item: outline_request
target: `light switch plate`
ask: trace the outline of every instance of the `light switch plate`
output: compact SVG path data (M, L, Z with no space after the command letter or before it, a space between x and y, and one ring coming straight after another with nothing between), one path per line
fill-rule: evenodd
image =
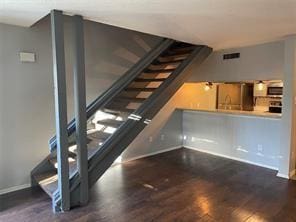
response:
M19 54L20 58L20 61L23 62L31 62L31 63L35 62L35 53L24 52L20 52Z

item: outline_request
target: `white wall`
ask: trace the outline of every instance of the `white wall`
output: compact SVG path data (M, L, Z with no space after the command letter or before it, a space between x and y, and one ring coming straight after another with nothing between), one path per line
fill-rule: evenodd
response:
M206 152L251 163L275 169L278 169L278 165L280 157L280 131L281 121L280 119L276 119L261 117L242 116L218 113L214 113L194 111L183 111L183 133L184 137L183 144L186 147L192 148Z
M48 155L48 140L54 133L54 114L52 68L51 39L49 21L46 17L32 28L25 28L0 24L0 140L0 193L8 191L28 185L30 181L30 171L44 158ZM122 29L106 25L85 21L86 57L86 69L87 103L91 101L105 90L151 48L160 41L160 38L137 32ZM66 63L68 87L68 116L71 117L73 113L72 66L70 45L71 41L71 21L66 17L65 26ZM37 58L35 63L20 63L18 55L20 51L35 52ZM130 151L130 156L134 155Z

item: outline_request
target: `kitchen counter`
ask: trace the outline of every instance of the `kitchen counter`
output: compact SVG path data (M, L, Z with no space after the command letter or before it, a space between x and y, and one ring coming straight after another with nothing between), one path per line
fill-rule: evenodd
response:
M282 115L283 114L277 113L273 113L261 111L250 111L232 110L214 109L198 109L180 108L176 108L179 110L190 111L195 112L214 113L218 113L230 115L236 115L245 116L258 117L269 118L280 119Z

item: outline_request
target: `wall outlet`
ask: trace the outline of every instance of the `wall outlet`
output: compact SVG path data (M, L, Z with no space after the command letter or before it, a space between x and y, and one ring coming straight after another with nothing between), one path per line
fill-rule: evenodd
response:
M163 141L165 136L163 133L161 136L161 140Z
M153 137L151 135L149 138L149 142L153 142Z
M262 152L263 150L263 146L260 144L258 144L257 147L259 152Z

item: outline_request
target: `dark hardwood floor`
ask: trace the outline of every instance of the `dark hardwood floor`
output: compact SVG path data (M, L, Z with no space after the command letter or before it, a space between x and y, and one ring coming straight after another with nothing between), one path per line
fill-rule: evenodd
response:
M67 213L54 215L51 210L51 201L44 193L39 190L16 193L7 197L1 197L0 222L11 222L24 221L28 222L43 221L59 221L84 222L88 221L117 222L165 221L169 222L176 221L184 222L201 221L271 221L279 222L286 221L296 221L296 182L276 177L275 171L186 149L173 151L115 166L109 169L106 173L91 191L91 197L90 204L84 207L77 208Z

